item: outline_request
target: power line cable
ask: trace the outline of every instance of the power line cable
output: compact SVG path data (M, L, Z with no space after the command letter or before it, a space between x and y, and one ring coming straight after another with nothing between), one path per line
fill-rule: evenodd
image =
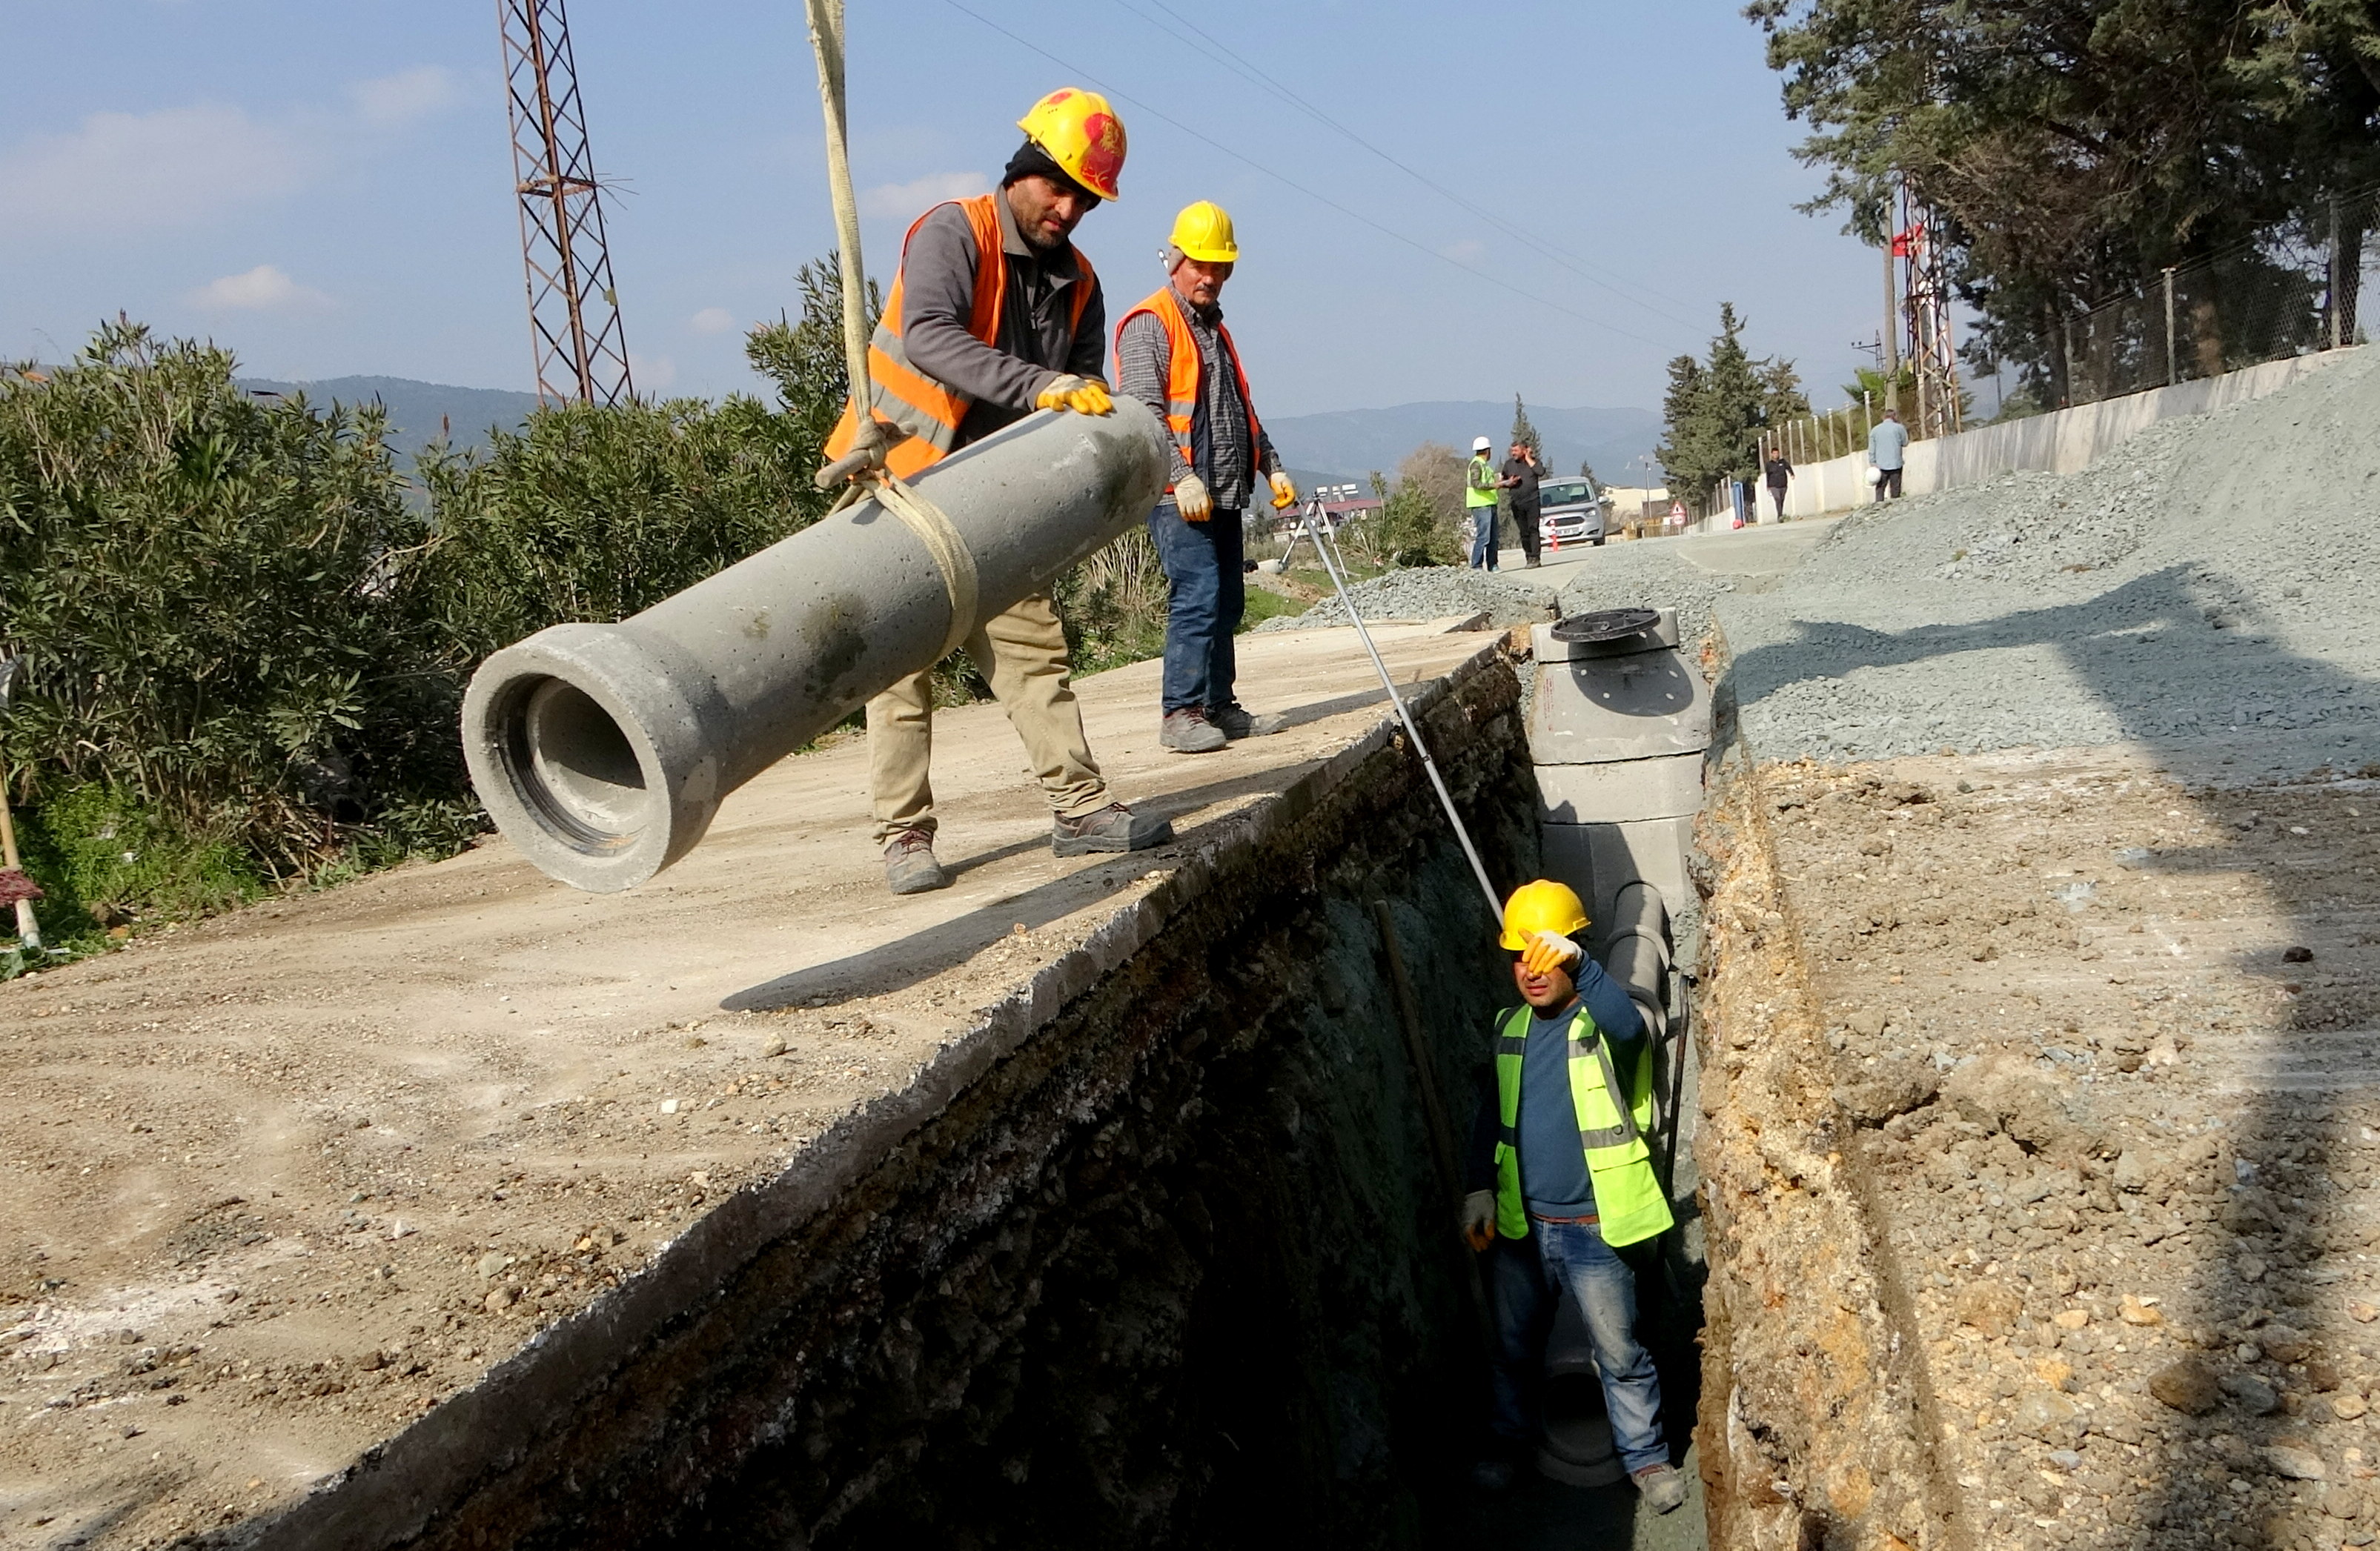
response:
M1580 261L1571 254L1496 212L1441 184L1318 108L1290 86L1275 79L1160 0L1146 0L1195 36L1187 36L1138 8L1132 0L1115 0L1121 7L1225 67L1259 89L1286 99L1302 113L1390 166L1556 263L1626 302L1686 328L1698 326L1628 292L1625 286L1682 309L1694 305Z
M1385 225L1232 148L1144 101L1101 81L1098 77L956 0L944 0L944 4L1103 91L1303 195L1398 242L1549 310L1625 338L1666 349L1666 343L1630 331L1537 295L1440 251L1421 241Z

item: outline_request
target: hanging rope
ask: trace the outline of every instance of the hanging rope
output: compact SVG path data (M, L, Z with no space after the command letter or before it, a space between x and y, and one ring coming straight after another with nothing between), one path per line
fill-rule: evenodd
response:
M838 234L844 338L850 391L857 419L854 450L818 471L816 482L822 491L843 487L834 511L871 495L918 538L941 574L951 606L950 627L940 656L956 649L975 628L978 604L978 576L973 555L953 525L929 499L888 469L887 454L905 434L875 415L868 362L868 333L858 215L849 168L847 147L844 0L806 0L825 118L828 171Z

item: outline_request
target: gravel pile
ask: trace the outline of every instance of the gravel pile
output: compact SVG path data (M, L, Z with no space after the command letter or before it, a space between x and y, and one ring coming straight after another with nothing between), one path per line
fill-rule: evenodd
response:
M1491 574L1455 567L1427 567L1395 571L1350 589L1366 621L1420 621L1486 611L1498 629L1564 615L1629 606L1678 608L1682 636L1697 642L1712 631L1712 603L1739 585L1687 563L1674 542L1643 541L1606 545L1584 565ZM1345 614L1335 596L1321 600L1302 614L1271 619L1256 627L1259 631L1292 630L1344 624Z
M1393 571L1348 589L1366 622L1422 621L1488 612L1492 627L1504 628L1551 620L1556 590L1554 585L1526 578L1526 574L1488 573L1458 567L1431 566ZM1335 594L1320 600L1302 614L1272 618L1255 627L1258 631L1293 630L1347 624L1345 612Z
M1845 520L1796 571L1770 590L1719 600L1747 733L1762 757L1873 758L1937 751L2141 742L2197 750L2209 774L2299 773L2325 765L2352 770L2380 756L2380 615L2368 576L2380 488L2380 352L2361 350L2263 400L2149 428L2079 475L2026 474L1868 510Z

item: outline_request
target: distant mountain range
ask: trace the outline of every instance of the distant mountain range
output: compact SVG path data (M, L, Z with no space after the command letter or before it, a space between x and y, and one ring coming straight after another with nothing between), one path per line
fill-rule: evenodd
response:
M1482 433L1493 439L1499 462L1503 456L1513 417L1510 401L1444 401L1267 419L1267 429L1285 463L1360 482L1374 469L1392 477L1398 462L1426 440L1444 442L1467 456L1472 440ZM1529 418L1540 433L1550 472L1574 474L1582 459L1590 461L1598 478L1609 484L1632 485L1646 482L1643 467L1631 461L1650 454L1661 436L1662 418L1650 410L1628 408L1527 406Z
M1302 486L1322 479L1363 482L1375 468L1391 476L1399 461L1425 441L1439 441L1467 454L1472 438L1484 433L1494 439L1500 462L1512 422L1511 404L1493 401L1441 401L1267 419L1268 430ZM301 390L316 403L382 404L391 422L390 443L403 469L418 449L443 432L456 451L485 445L489 427L516 428L538 406L534 394L448 385L384 376L350 376L303 382L242 377L237 385L251 391L292 394ZM1529 406L1529 416L1542 436L1551 472L1572 474L1585 458L1608 484L1643 483L1643 469L1631 461L1652 451L1662 430L1660 416L1643 409Z
M413 453L444 432L455 451L484 446L490 427L517 428L539 402L534 394L454 386L391 377L349 376L301 383L249 377L236 380L237 385L250 392L289 394L302 390L310 402L326 406L332 400L354 406L378 401L387 409L391 427L388 441L400 471L409 470Z

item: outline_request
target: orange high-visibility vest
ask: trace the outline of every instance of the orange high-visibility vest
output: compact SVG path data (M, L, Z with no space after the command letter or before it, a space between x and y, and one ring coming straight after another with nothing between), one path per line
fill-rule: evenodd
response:
M1123 324L1143 312L1156 315L1164 328L1169 340L1169 365L1164 414L1183 463L1195 471L1198 466L1194 444L1194 429L1199 403L1203 357L1176 293L1169 284L1128 311L1116 326L1119 358ZM1217 333L1232 372L1248 421L1251 478L1261 478L1257 466L1264 437L1235 346L1228 329L1218 323Z
M898 271L868 351L871 407L876 417L911 433L887 455L890 472L905 479L953 452L960 425L973 404L973 397L929 378L909 362L902 336L904 285ZM978 258L968 333L997 348L1006 286L1007 266L1001 225L993 201L1002 196L996 192L953 201L965 213L977 244ZM852 449L857 432L857 406L850 400L825 444L825 454L831 461ZM1070 327L1077 329L1097 283L1090 262L1076 249L1078 277L1071 301ZM918 229L934 212L930 209L904 235L903 254Z

